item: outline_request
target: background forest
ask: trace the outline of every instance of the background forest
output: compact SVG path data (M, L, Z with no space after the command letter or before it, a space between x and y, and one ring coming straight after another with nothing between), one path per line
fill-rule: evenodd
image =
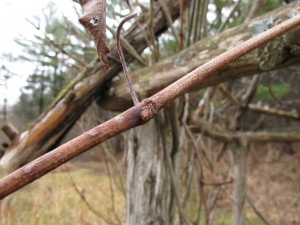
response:
M74 159L17 192L0 201L0 225L27 224L140 224L271 225L300 224L300 122L300 48L299 27L234 62L177 99L150 122L134 130L118 135ZM107 32L108 42L112 50L108 55L110 70L104 69L95 49L95 45L88 33L78 21L73 21L57 12L57 6L50 2L43 10L43 18L27 19L39 34L28 40L21 36L15 40L24 50L21 55L5 54L0 57L9 63L25 62L30 63L34 69L28 78L15 105L8 105L6 97L1 104L0 121L2 127L0 152L1 178L5 176L6 171L12 171L92 128L115 116L133 105L115 46L115 33L120 21L130 12L124 0L107 0ZM276 0L135 0L131 2L139 15L126 23L121 35L121 41L135 89L140 99L147 98L211 59L262 32L293 16L300 7L300 1ZM6 90L6 96L10 94L7 82L17 75L4 64L0 67L0 88ZM83 13L78 1L73 0L76 13L81 17Z

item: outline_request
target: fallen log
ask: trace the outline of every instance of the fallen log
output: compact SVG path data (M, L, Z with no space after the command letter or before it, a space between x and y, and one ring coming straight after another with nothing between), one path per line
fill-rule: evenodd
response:
M108 55L110 69L106 70L100 61L90 63L85 70L80 73L59 95L47 111L42 114L32 127L25 132L21 134L17 143L11 143L0 161L0 166L8 171L14 170L40 156L56 147L64 136L95 99L97 95L107 89L106 86L108 82L122 70L121 63L114 59L118 59L118 54L116 48L114 48ZM148 45L143 33L148 29L148 22L144 19L148 16L146 13L145 17L140 17L126 32L124 36L129 44L134 47L137 53L141 53ZM155 18L153 22L153 29L156 36L162 34L168 27L168 22L160 6L157 3L154 10ZM179 16L179 1L166 0L166 3L170 10L173 20ZM134 57L126 51L124 53L125 58L128 63L132 62ZM190 0L185 0L187 4Z

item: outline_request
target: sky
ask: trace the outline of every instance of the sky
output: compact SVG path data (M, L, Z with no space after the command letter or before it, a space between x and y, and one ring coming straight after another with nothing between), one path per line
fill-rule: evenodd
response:
M3 105L5 94L7 97L8 105L12 105L17 102L20 92L20 88L26 84L26 78L32 71L34 67L34 63L23 63L19 62L9 63L3 60L2 55L7 53L18 54L22 54L22 48L15 43L13 39L22 36L27 39L31 39L34 34L40 34L26 19L35 22L34 15L42 19L43 17L43 9L47 11L47 3L52 2L58 7L58 13L67 16L71 21L78 22L78 17L73 7L76 3L71 0L25 0L0 0L0 68L3 64L16 75L7 83L7 90L2 84L0 87L0 106ZM0 81L1 85L4 81Z
M6 53L11 53L14 55L18 55L22 54L22 48L15 43L14 39L21 36L27 39L32 39L34 34L41 34L26 19L32 22L35 22L35 16L43 20L43 10L47 11L47 5L51 2L57 6L58 12L56 12L69 18L69 20L79 24L77 15L73 7L76 6L80 8L78 5L71 0L0 0L0 65L0 69L3 64L11 71L16 74L16 75L8 81L7 88L1 84L4 82L0 80L0 111L1 109L6 95L7 97L8 105L12 105L17 102L20 95L20 88L26 86L26 79L28 76L35 68L34 62L30 63L18 62L8 63L7 61L3 61L2 55ZM214 16L209 13L208 18L209 20ZM210 11L214 11L214 9L210 9Z

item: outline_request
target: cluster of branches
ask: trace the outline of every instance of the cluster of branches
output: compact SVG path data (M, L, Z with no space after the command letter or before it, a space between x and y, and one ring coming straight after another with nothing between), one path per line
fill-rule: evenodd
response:
M182 104L191 106L186 121L179 115L182 125L194 148L198 151L195 135L199 133L221 142L225 146L231 143L276 142L300 141L299 131L274 132L278 127L269 125L263 118L251 123L256 116L250 112L281 118L284 124L285 119L299 122L300 116L292 100L287 100L288 91L275 93L271 85L265 84L269 79L278 86L278 81L272 74L280 69L297 64L300 59L297 50L299 29L286 33L299 25L299 16L293 10L300 6L297 2L254 20L246 19L246 23L208 38L208 22L206 16L209 1L160 1L155 4L152 0L148 11L143 7L144 14L136 20L120 40L126 50L125 55L127 62L135 60L141 64L148 64L140 54L149 45L151 50L151 66L135 71L132 75L134 86L138 96L145 100L116 117L98 126L48 153L44 154L56 146L64 135L92 102L98 97L98 104L107 109L120 111L128 108L132 105L130 93L124 78L110 82L110 90L106 92L104 87L121 69L115 49L106 56L111 70L104 70L102 62L92 61L69 86L58 97L36 122L28 132L21 136L16 132L12 136L10 129L3 129L10 138L11 144L0 162L3 167L13 170L39 156L43 155L0 181L0 196L3 197L38 178L94 146L126 130L145 123L154 117L160 110L168 105L175 99L188 92L193 92L186 95ZM161 61L157 37L169 26L179 49L187 48L167 59ZM218 30L222 31L231 21L235 22L241 17L235 17L237 9L241 9L241 1L237 1L225 21L217 16ZM234 161L239 176L246 170L242 165L245 159L239 155ZM240 194L246 189L241 179L236 189L237 200L246 198ZM181 11L180 32L176 31L172 20L179 16ZM256 12L261 1L257 1L252 8L251 13ZM243 210L245 204L241 200L237 206L237 211ZM267 99L266 95L276 102L261 103L261 99ZM270 126L269 131L258 131L260 127L266 128ZM289 15L296 16L284 23L279 23L288 19ZM210 185L201 178L201 185ZM185 28L189 32L186 38L183 34ZM212 87L202 91L194 92L205 87ZM183 8L189 8L190 12L184 13ZM251 80L245 77L255 74ZM141 35L145 29L150 33ZM271 55L264 58L265 51ZM263 91L268 86L268 93ZM237 78L241 81L231 82ZM258 73L267 75L262 77ZM185 215L181 215L183 222ZM220 6L216 4L218 11ZM276 26L269 30L270 26ZM238 217L238 221L244 220ZM277 37L284 34L282 38Z

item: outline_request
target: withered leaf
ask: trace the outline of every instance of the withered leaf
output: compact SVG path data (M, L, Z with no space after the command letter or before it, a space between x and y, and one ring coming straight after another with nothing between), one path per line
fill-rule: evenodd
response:
M83 25L90 35L94 41L95 43L97 52L104 66L107 70L109 67L107 58L107 54L110 52L110 48L108 47L106 35L106 0L79 0L80 4L83 10L83 15L79 20L82 25Z

